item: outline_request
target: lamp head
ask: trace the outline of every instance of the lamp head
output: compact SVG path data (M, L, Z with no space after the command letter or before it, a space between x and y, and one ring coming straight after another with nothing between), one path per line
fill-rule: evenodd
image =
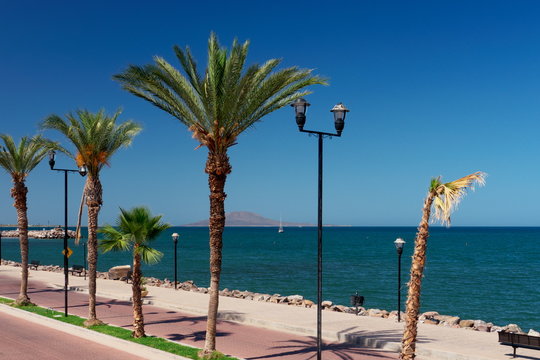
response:
M311 105L304 99L302 98L298 98L295 102L290 105L294 107L296 115L296 121L298 126L300 130L304 130L303 129L306 119L306 117L307 107Z
M406 242L401 238L397 238L394 242L396 249L399 255L400 254L401 254L403 250L404 245Z
M55 156L56 152L54 150L50 150L48 153L49 159L49 163L51 170L54 168L55 162Z
M344 127L344 122L346 115L346 113L350 111L351 110L347 109L341 102L337 104L330 110L332 112L334 116L335 128L339 136L341 134Z
M179 238L179 234L177 233L173 233L172 235L172 239L174 242L175 243L177 242Z
M83 165L79 167L79 174L84 177L88 172L88 169L86 165L84 163Z

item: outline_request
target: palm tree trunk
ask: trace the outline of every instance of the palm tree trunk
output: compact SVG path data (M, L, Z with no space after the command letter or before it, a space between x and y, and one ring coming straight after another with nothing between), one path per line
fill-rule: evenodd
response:
M98 177L89 176L85 185L85 190L87 202L88 214L88 248L89 302L89 313L88 318L84 323L85 326L90 326L102 324L102 322L97 318L96 311L96 284L98 249L97 235L98 223L98 217L102 201L102 187Z
M133 321L134 330L132 336L136 338L145 337L144 324L144 320L142 308L141 283L141 258L140 254L136 253L138 246L139 245L135 244L134 249L133 269L132 280L132 287L133 309L134 323Z
M15 199L14 206L17 211L17 215L19 235L21 258L21 278L20 291L15 304L22 305L28 305L32 304L27 294L28 282L28 229L27 206L27 194L28 190L23 181L20 181L14 178L14 186L11 191L11 196Z
M411 267L411 271L406 308L406 313L407 317L402 340L402 349L400 355L400 360L413 360L415 357L415 353L417 334L418 317L420 306L421 283L425 264L425 260L427 245L427 240L429 236L429 223L431 207L436 193L430 192L425 200L423 208L423 215L418 230L415 241L415 245Z
M205 171L208 175L209 186L210 190L210 211L209 228L210 258L210 281L209 300L206 335L204 348L201 353L202 356L210 356L216 349L216 328L219 300L219 287L222 258L222 236L225 225L225 211L224 204L226 196L224 189L227 176L231 171L231 168L227 154L214 154L209 152Z

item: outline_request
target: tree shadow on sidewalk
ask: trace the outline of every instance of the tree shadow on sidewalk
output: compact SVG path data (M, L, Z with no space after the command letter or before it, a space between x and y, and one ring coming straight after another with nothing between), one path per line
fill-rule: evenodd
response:
M356 345L340 343L323 343L323 358L330 360L347 360L368 359L372 357L374 359L397 359L398 355L394 353L390 353L384 354L374 349L367 349ZM250 360L263 359L274 359L283 358L287 356L306 355L305 359L307 360L316 358L317 351L316 338L310 338L313 340L302 341L304 340L295 340L283 341L284 345L271 347L277 351L272 354L246 358Z
M169 340L178 341L186 340L190 340L195 342L204 341L205 339L206 331L195 331L197 332L193 332L190 334L167 334L166 338ZM229 332L218 332L220 331L216 332L216 337L222 337L231 335L231 333Z

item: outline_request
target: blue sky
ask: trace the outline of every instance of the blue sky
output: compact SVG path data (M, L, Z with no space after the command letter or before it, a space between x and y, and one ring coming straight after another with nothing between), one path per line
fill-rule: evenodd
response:
M79 108L114 110L124 108L120 120L134 119L145 127L130 148L119 151L101 174L105 193L100 222L113 222L119 208L145 204L172 224L184 224L208 217L208 186L204 168L207 149L194 150L197 145L183 125L162 111L122 90L110 77L132 64L148 64L154 55L161 55L176 65L171 46L190 46L201 67L206 63L206 43L211 30L216 32L222 44L229 47L234 37L251 41L248 63L262 62L270 58L283 58L283 66L298 65L330 78L330 86L313 86L306 129L332 131L331 107L341 101L350 109L342 137L325 141L324 197L325 223L361 225L415 225L419 222L422 203L431 177L442 175L448 181L479 170L489 173L486 186L467 196L453 218L453 226L487 225L540 226L538 211L540 173L538 140L540 111L540 2L534 1L409 1L293 2L218 1L196 2L162 1L89 1L1 1L0 17L0 132L17 137L36 134L38 122L51 113L62 115ZM317 139L298 132L292 108L283 108L268 116L239 138L239 144L229 150L233 171L227 182L226 211L252 211L277 220L281 213L285 221L316 223ZM28 177L30 223L63 223L63 175L50 171L45 160ZM6 173L0 174L0 223L16 223L16 215L9 192L12 182ZM70 176L71 223L78 203L84 180L77 175ZM59 156L57 166L72 166L70 159ZM45 135L59 140L53 132Z

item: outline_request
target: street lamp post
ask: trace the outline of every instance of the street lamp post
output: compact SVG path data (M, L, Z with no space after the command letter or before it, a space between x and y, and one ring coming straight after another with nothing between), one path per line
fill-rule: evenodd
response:
M398 277L397 298L397 306L398 304L397 310L398 322L400 322L401 318L400 319L401 307L401 258L405 241L401 238L397 238L394 242L397 251L398 257Z
M290 106L294 107L296 115L296 121L300 132L303 132L316 135L318 138L318 243L317 296L317 360L321 360L322 344L322 227L323 225L322 218L323 174L323 139L326 137L340 137L344 126L345 114L350 111L340 102L330 110L334 116L334 122L336 133L330 133L307 130L304 129L306 118L307 107L311 105L305 99L299 98Z
M174 287L176 291L177 289L177 246L179 235L178 233L173 233L172 236L173 241L174 245Z
M2 262L2 233L0 230L0 266Z
M87 173L87 169L85 165L82 165L79 169L75 170L69 169L54 169L55 161L55 151L51 150L49 153L49 163L51 170L60 171L64 172L64 193L65 197L64 202L64 218L65 222L64 229L64 240L63 244L64 264L64 298L65 302L64 307L64 316L68 316L68 250L68 172L78 172L81 176L85 176Z

